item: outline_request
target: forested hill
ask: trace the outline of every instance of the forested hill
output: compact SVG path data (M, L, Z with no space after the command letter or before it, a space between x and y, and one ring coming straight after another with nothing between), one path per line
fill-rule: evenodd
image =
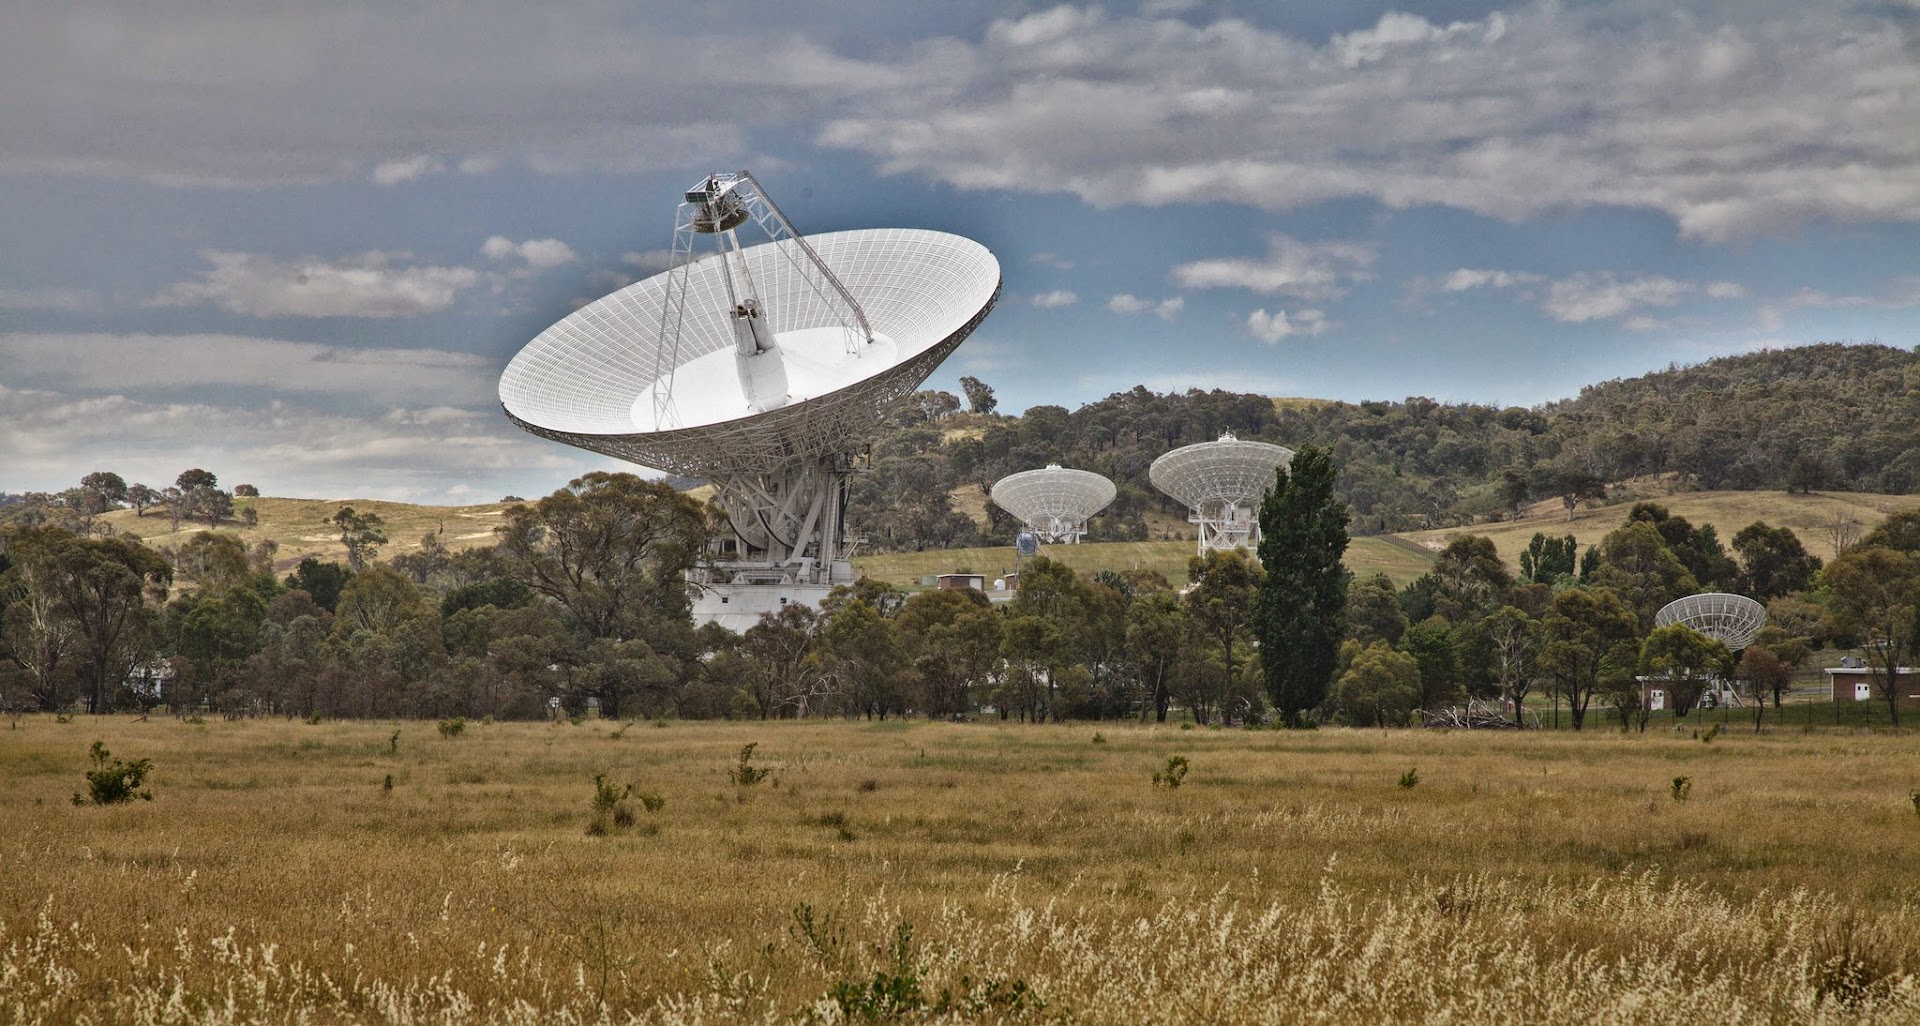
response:
M1780 488L1873 491L1902 494L1920 490L1920 354L1884 346L1827 344L1742 355L1589 386L1577 398L1543 408L1554 433L1581 451L1595 473L1609 480L1651 473L1678 472L1702 488L1748 490Z
M1017 417L957 411L957 398L927 392L874 447L872 472L858 476L850 518L879 549L944 547L1011 538L1012 524L999 512L983 532L969 514L983 507L986 488L1001 476L1054 462L1102 473L1116 481L1120 497L1090 528L1094 540L1144 539L1184 526L1184 511L1151 487L1146 468L1170 448L1216 438L1223 432L1295 447L1308 442L1333 449L1343 468L1339 489L1354 511L1357 532L1377 532L1453 526L1499 517L1533 500L1590 495L1605 483L1645 475L1675 474L1683 485L1717 489L1823 489L1909 493L1920 490L1920 354L1878 345L1824 344L1736 356L1588 386L1575 398L1535 408L1440 403L1423 397L1355 403L1265 397L1220 391L1158 394L1141 387L1080 407L1038 406ZM990 388L973 381L973 406L991 408Z

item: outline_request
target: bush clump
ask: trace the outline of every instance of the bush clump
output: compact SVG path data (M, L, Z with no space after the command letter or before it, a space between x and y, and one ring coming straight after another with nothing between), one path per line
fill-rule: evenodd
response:
M95 768L85 773L88 789L88 798L74 793L72 800L75 805L95 804L102 805L125 803L137 799L151 802L154 796L150 791L141 789L147 776L152 771L152 760L140 759L129 762L110 758L111 754L98 739L89 748Z

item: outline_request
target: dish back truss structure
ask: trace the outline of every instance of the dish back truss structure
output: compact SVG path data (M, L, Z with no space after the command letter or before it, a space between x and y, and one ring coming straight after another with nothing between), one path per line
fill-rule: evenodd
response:
M1207 551L1257 547L1260 537L1257 513L1262 496L1273 488L1277 469L1290 463L1295 451L1285 447L1262 442L1238 440L1230 431L1215 441L1189 445L1163 454L1149 467L1149 477L1154 486L1189 507L1189 522L1197 525L1198 553L1204 555Z
M1748 647L1766 623L1766 610L1762 604L1749 597L1725 593L1700 593L1674 600L1661 608L1654 616L1655 627L1682 624L1725 644L1730 651L1737 653Z
M509 420L536 435L672 473L708 479L725 529L695 573L694 619L742 630L789 601L816 603L835 585L853 581L844 521L849 478L888 411L908 396L980 324L1000 296L998 260L978 242L941 232L893 227L801 236L750 173L713 173L687 191L678 207L668 270L590 303L541 333L514 358L500 379L500 400Z
M1113 482L1100 474L1050 464L1043 469L1020 472L1001 479L993 485L990 494L992 501L1016 517L1044 543L1077 543L1085 533L1085 523L1114 500L1118 490Z

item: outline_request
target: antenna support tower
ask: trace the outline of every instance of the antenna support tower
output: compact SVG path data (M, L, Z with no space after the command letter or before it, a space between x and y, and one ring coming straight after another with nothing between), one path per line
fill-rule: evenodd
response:
M537 435L661 470L709 480L720 532L693 573L695 619L745 631L764 613L796 601L817 605L832 587L854 581L844 520L850 479L882 422L987 315L1002 288L998 263L983 246L958 236L915 229L872 229L801 236L751 173L711 173L686 191L677 209L668 270L580 308L529 343L501 376L501 402L510 420Z

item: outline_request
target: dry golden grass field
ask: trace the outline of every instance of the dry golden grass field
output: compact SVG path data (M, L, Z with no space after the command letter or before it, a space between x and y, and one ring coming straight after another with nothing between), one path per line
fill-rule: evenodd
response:
M1920 1022L1920 735L1842 732L1690 735L1191 730L1123 725L1006 726L996 723L470 724L449 739L432 723L26 719L0 729L0 1023L1386 1022L1679 1023ZM151 758L153 802L74 806L95 739L121 758ZM594 827L594 775L633 791ZM1188 761L1179 787L1154 784L1176 756ZM735 782L744 745L764 780Z

